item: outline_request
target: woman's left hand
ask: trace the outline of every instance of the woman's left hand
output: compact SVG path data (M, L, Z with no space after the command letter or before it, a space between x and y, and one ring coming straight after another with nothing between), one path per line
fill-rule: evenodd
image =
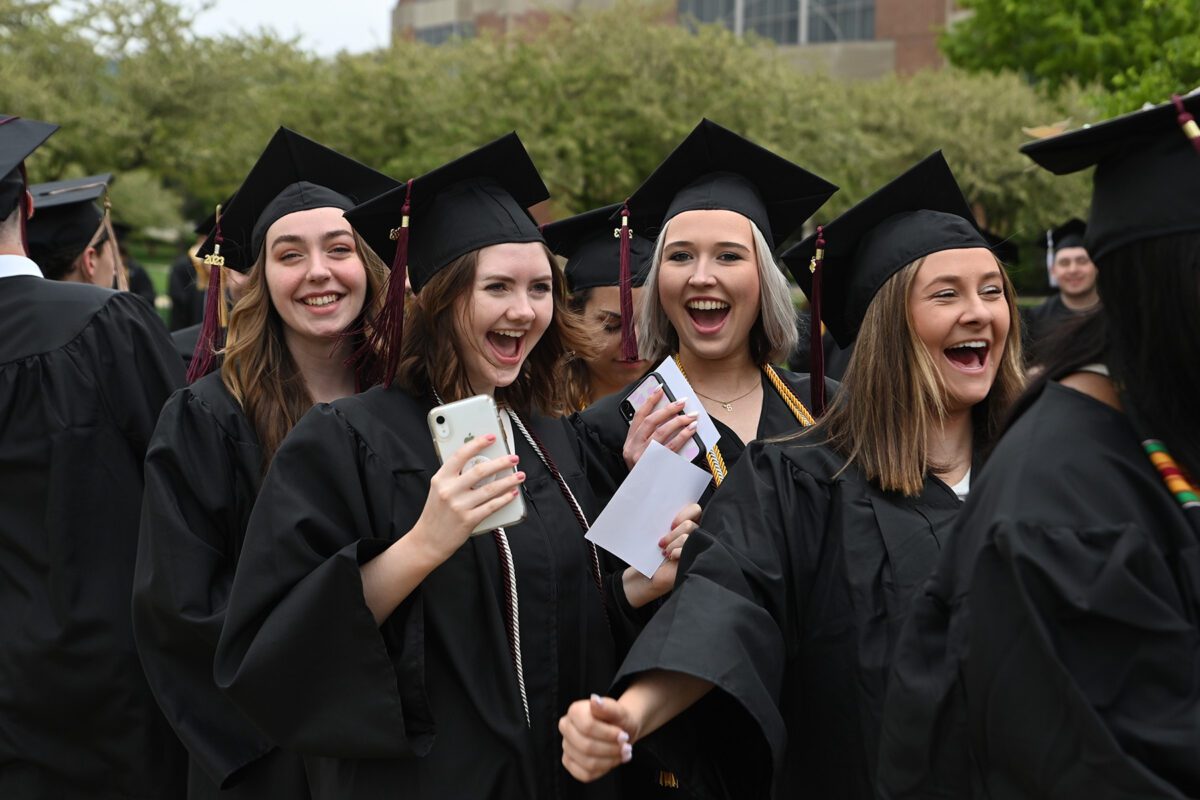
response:
M673 521L671 532L660 538L658 545L663 552L664 560L649 580L633 567L627 567L622 576L623 587L628 601L632 607L639 608L671 591L675 583L681 553L690 533L697 529L702 509L698 504L692 504L682 508Z

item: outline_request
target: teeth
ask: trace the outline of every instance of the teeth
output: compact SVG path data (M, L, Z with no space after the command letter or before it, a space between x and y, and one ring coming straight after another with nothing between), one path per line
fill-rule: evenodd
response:
M986 341L978 340L973 341L963 342L952 346L947 349L967 348L980 349L985 348L988 346Z
M515 338L520 338L524 335L524 331L502 330L494 330L490 333Z
M330 304L338 300L340 296L336 294L324 295L324 296L304 298L302 302L307 305L312 306L322 306Z
M693 300L686 304L687 308L695 310L721 310L729 308L730 304L722 301L708 300Z

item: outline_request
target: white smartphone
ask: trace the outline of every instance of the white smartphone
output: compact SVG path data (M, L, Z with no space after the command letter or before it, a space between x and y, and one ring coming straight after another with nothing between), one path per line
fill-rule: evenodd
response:
M466 462L463 472L477 465L512 453L493 398L487 395L479 395L439 406L430 411L427 419L438 456L442 464L463 446L477 437L491 434L496 437L495 441L476 456ZM486 518L472 531L472 535L485 533L499 527L508 527L525 520L526 510L523 496L519 492L510 502ZM484 480L481 485L517 472L514 466L508 470L499 472Z
M619 404L619 410L627 424L631 423L633 417L638 410L649 400L649 396L657 389L662 388L663 394L656 403L654 410L659 410L675 400L671 390L657 372L652 372L636 385ZM703 450L702 443L698 435L693 435L678 453L689 461L695 459Z

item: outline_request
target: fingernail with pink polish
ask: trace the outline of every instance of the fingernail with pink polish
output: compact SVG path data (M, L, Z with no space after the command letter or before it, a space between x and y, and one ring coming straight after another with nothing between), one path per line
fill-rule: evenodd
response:
M632 745L628 744L623 744L621 751L621 759L622 763L629 763L632 759Z
M598 705L602 706L604 701L602 697L597 694L593 693L590 697L591 701Z
M628 733L622 730L618 736L618 742L624 745L628 743L630 738Z

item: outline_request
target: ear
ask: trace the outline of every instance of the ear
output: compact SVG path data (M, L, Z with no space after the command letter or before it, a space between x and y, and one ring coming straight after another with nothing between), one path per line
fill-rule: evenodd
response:
M26 220L30 220L34 217L35 209L35 204L33 196L27 189L25 192L24 199L26 210Z
M88 246L81 255L80 262L80 266L83 277L89 282L92 282L96 271L96 265L95 261L98 254L95 247Z

